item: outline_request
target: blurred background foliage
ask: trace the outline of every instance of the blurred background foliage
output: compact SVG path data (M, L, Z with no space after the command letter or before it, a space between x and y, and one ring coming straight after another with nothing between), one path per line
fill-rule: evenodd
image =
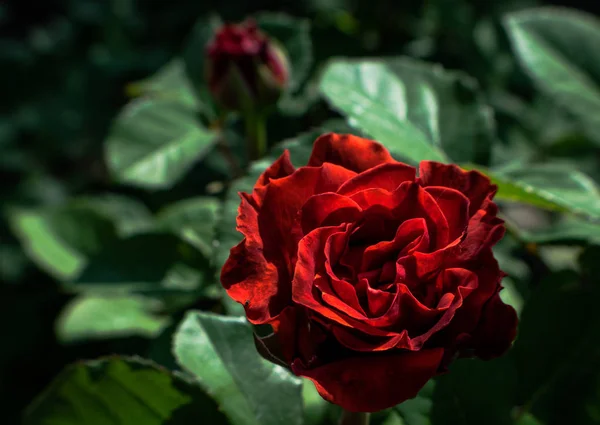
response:
M594 2L512 0L504 1L430 0L424 1L307 0L308 1L8 0L0 4L0 73L2 74L2 100L0 105L0 403L8 424L17 423L22 410L70 362L113 354L148 357L165 367L175 365L169 346L175 327L187 309L234 313L238 307L223 299L216 275L237 236L232 225L238 201L235 192L247 189L264 164L253 164L249 178L232 181L248 166L238 118L220 123L221 132L215 134L218 113L207 96L202 77L204 45L218 21L241 21L247 16L256 15L260 26L282 40L292 55L292 86L267 122L271 144L285 140L297 165L322 130L354 131L349 124L361 130L360 118L346 122L328 106L327 97L339 112L350 113L333 99L335 88L318 86L325 66L334 57L408 56L452 70L438 88L446 96L439 107L459 112L446 118L443 144L455 161L494 169L496 179L520 179L532 185L558 181L567 206L584 205L578 213L565 217L528 206L503 205L511 233L496 250L507 277L504 296L526 317L511 359L523 364L514 405L522 405L518 424L600 424L600 345L590 340L598 329L598 316L591 317L598 291L600 224L581 219L581 215L599 215L600 204L586 203L600 181L599 131L582 118L582 109L568 107L570 101L533 82L511 47L506 15L540 5L566 6L596 14L599 8ZM493 375L493 366L458 364L474 382L463 382L451 374L437 382L438 397L447 389L467 403L482 403L463 423L485 423L485 412L502 402L485 404L490 400L476 390L482 375L501 393L513 384L506 375ZM381 416L381 423L425 424L418 411L432 407L419 400ZM157 150L193 134L193 140L171 166L157 167ZM454 121L473 127L486 149L468 150ZM304 395L311 424L324 422L323 405L309 392ZM453 416L451 403L435 402L431 421ZM135 374L138 360L117 361L115 373ZM389 65L397 76L421 62L398 62ZM586 65L596 83L600 83L600 61ZM544 382L544 374L555 367L568 371ZM341 83L333 66L326 71L332 82ZM521 175L534 162L538 174ZM553 26L555 32L569 33L570 27ZM473 369L489 367L479 375Z

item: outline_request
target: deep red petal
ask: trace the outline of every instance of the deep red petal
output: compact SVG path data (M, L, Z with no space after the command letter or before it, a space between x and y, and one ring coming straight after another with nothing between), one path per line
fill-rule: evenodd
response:
M319 228L306 235L300 242L298 249L298 256L292 283L292 298L294 302L344 326L356 327L368 334L383 336L390 335L388 331L378 329L370 324L361 309L353 307L351 300L343 301L339 295L333 296L335 292L328 277L318 275L319 271L326 268L325 247L331 236L345 231L347 226Z
M365 211L365 215L372 214L378 216L386 214L399 222L405 221L414 218L425 218L433 248L438 249L446 246L449 242L449 225L440 207L436 202L433 196L416 183L405 181L392 192L382 189L367 189L354 193L350 197Z
M309 166L319 166L325 163L330 163L335 164L356 172L360 173L378 165L384 163L396 162L391 156L385 147L377 142L352 135L329 133L321 136L314 142L312 153L308 163Z
M500 282L504 274L499 268L497 261L494 258L490 248L488 248L480 254L477 258L472 260L470 264L466 265L471 271L477 275L478 283L477 289L470 294L464 301L460 309L458 309L451 323L439 335L444 344L449 344L462 334L471 334L478 325L485 304L497 293Z
M279 283L279 274L276 265L265 258L263 242L258 231L258 213L249 200L250 196L244 195L238 211L237 228L245 237L242 242L233 248L221 272L221 282L230 297L244 306L249 321L256 324L265 323L278 314L285 307L290 296L290 289Z
M449 240L452 241L461 236L466 229L469 221L469 205L470 201L467 197L457 190L445 187L434 186L425 188L425 191L431 195L442 211L448 223L449 233Z
M497 186L492 184L489 178L477 171L467 171L453 164L447 164L431 161L421 161L419 168L419 181L424 186L441 186L455 189L462 193L470 200L469 215L471 216L482 207L486 200L492 199L497 190Z
M483 210L479 210L473 215L469 221L468 227L465 239L460 245L459 259L468 260L477 257L482 250L490 248L498 242L504 235L505 229L503 220Z
M405 221L399 226L392 241L386 240L382 241L365 249L362 258L362 262L360 268L361 271L371 270L375 268L380 267L386 262L394 257L398 257L404 251L408 252L420 245L429 246L429 239L427 227L425 219L421 218L414 218Z
M310 322L306 309L299 306L287 306L278 317L271 322L272 327L274 332L277 336L285 359L289 364L295 359L301 359L308 364L318 351L319 347L328 337L321 328Z
M403 220L407 220L411 218L421 217L425 218L433 248L439 249L446 246L450 242L448 221L433 197L416 183L414 184L406 184L399 187L397 192L404 192L404 198L401 204L394 209L394 215Z
M268 167L259 177L254 187L252 194L253 204L260 209L265 192L265 187L273 180L281 179L290 175L295 171L295 167L291 164L289 151L286 149L279 158Z
M379 317L384 315L389 309L396 296L395 293L371 287L366 279L361 279L356 285L356 291L362 295L366 300L366 304L368 313L368 317Z
M328 192L313 196L303 205L301 212L301 224L304 235L318 227L336 226L343 223L350 223L358 219L362 210L354 201L347 197L339 195L335 193Z
M350 196L363 190L377 188L389 191L393 191L401 184L407 181L411 182L415 180L416 170L414 167L398 162L392 163L384 163L359 174L355 177L344 184L338 189L338 193L346 196Z
M265 194L258 218L260 236L264 242L265 255L274 259L278 266L280 274L280 279L284 280L288 286L293 274L293 266L296 257L298 242L303 237L300 221L300 212L302 207L311 196L326 192L334 192L345 181L352 177L355 173L333 164L325 164L321 167L301 167L290 176L272 181L266 188ZM285 266L287 273L283 270Z
M297 375L304 376L312 380L321 396L327 400L338 405L347 410L358 412L374 412L386 409L413 397L430 379L436 375L443 353L443 349L431 349L418 352L401 352L349 358L312 369L307 369L299 362L294 362L291 367Z
M472 338L469 344L474 350L474 354L480 358L486 360L500 356L508 350L516 336L518 319L514 308L504 303L497 293L485 304L479 324L473 333Z
M387 336L378 336L368 335L355 329L343 326L331 325L331 331L339 343L353 351L362 352L368 352L385 351L409 345L409 339L408 334L405 330L400 333L394 333Z
M324 269L326 260L325 255L325 245L332 234L344 232L347 226L338 226L336 227L326 227L316 229L303 237L298 246L298 255L294 274L292 282L292 297L293 301L310 309L323 314L329 317L328 312L330 308L323 306L315 297L314 291L315 287L315 280L320 268Z
M456 313L462 306L465 300L470 294L478 288L478 276L466 269L447 269L439 275L436 283L444 294L437 306L437 311L444 311L439 320L424 333L410 340L412 349L419 349L435 334L449 325L453 319Z

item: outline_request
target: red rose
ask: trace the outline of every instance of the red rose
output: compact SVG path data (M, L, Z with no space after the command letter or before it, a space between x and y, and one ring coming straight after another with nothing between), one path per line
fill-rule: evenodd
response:
M476 356L486 360L505 353L515 336L517 320L515 311L498 298L503 275L490 249L504 234L503 221L496 216L497 206L491 200L497 189L483 174L454 166L424 160L417 169L394 160L383 146L376 142L349 135L326 134L316 140L308 165L295 170L286 151L258 180L252 194L242 193L237 225L245 240L233 248L220 278L230 297L244 305L249 322L272 325L284 360L295 374L310 378L324 398L351 411L379 411L414 397L429 379L445 370L449 362L457 356Z
M287 57L281 48L264 34L258 30L255 22L250 20L238 25L225 25L218 30L214 38L207 47L207 77L210 90L215 100L227 109L238 110L257 109L274 103L280 95L289 78L289 67Z

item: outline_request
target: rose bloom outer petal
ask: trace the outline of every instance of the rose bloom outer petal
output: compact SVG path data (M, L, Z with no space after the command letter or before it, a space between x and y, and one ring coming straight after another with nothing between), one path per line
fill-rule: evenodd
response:
M504 303L498 293L485 304L478 326L472 334L472 338L468 345L474 349L474 355L482 359L487 360L503 355L509 348L516 336L518 320L516 312L513 307Z
M311 231L319 227L335 226L344 223L350 223L355 221L360 218L362 210L358 204L349 198L332 192L328 192L313 196L302 206L301 213L301 226L304 234L308 234Z
M265 259L263 242L258 229L258 213L252 204L250 195L243 194L241 204L238 210L238 229L245 237L239 244L232 248L230 254L221 271L221 283L231 298L244 305L247 317L250 322L257 324L266 323L286 305L285 288L279 288L278 271L274 263Z
M289 266L287 272L290 276L285 277L288 288L293 272L292 266L294 262L299 242L302 236L300 217L302 207L312 196L327 192L335 192L340 185L355 175L355 173L337 165L326 163L319 167L301 167L290 176L272 181L266 186L262 204L258 217L260 235L264 242L265 250L275 257L283 255L285 263Z
M469 269L478 276L478 287L464 301L462 306L457 310L453 319L441 333L432 337L435 341L436 345L442 345L450 347L455 345L456 338L460 339L462 334L467 334L471 335L479 325L486 304L497 292L504 273L500 270L497 262L494 258L490 248L488 248L480 254L478 258L472 260L472 263Z
M428 187L424 190L431 195L442 211L447 221L449 230L449 240L452 241L461 236L466 229L469 221L469 207L470 201L465 195L455 189L444 187Z
M293 174L295 168L291 162L289 151L286 149L279 158L264 171L259 177L253 189L252 197L259 208L262 203L264 196L266 187L271 181L283 178Z
M244 305L249 322L257 324L266 323L279 314L283 308L291 303L291 290L292 264L295 259L300 230L296 220L302 206L314 193L333 192L345 181L354 176L354 172L332 164L326 164L321 167L303 167L289 175L281 178L289 169L286 163L288 156L284 153L280 158L280 162L273 165L259 178L256 189L252 195L242 194L242 201L238 210L237 228L246 238L232 250L221 272L221 282L231 298Z
M335 164L359 173L367 170L383 163L391 163L396 162L385 147L378 142L352 135L344 134L327 133L317 138L314 143L312 153L308 163L309 166L319 166L326 162Z
M416 168L402 163L397 162L393 163L384 163L359 174L357 176L343 184L338 190L339 195L351 196L362 191L372 189L382 189L391 192L397 189L403 183L407 181L414 182L416 174Z
M419 166L419 181L424 186L443 186L453 188L464 194L470 200L469 215L472 216L478 210L484 206L487 200L492 199L497 190L497 186L492 184L489 178L476 170L467 171L454 164L445 164L433 161L422 161Z
M291 366L295 374L306 377L312 381L323 398L349 411L358 412L375 412L389 408L406 400L415 397L419 390L436 374L444 352L441 348L412 352L400 352L387 354L358 356L341 360L311 369L307 369L297 360Z

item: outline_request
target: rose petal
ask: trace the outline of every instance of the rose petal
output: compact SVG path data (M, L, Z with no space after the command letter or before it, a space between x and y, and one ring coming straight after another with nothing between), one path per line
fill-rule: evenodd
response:
M326 315L330 309L322 305L315 297L313 292L315 280L319 270L317 267L324 267L326 262L325 253L325 247L330 236L336 233L342 233L346 230L346 226L341 225L334 227L325 227L316 229L303 237L298 246L298 256L292 283L292 297L293 301L310 309ZM336 312L332 316L338 316Z
M393 349L397 347L409 346L409 339L408 334L405 330L400 333L394 333L388 336L378 336L368 335L355 329L336 325L331 325L331 331L339 343L353 351L362 352L370 352L385 351Z
M429 340L431 336L440 331L450 324L454 317L457 310L461 308L465 299L478 288L478 279L475 274L465 269L456 268L454 269L447 269L439 275L436 283L443 288L445 293L435 310L444 311L439 320L424 333L411 339L411 345L412 349L418 350ZM447 298L446 295L453 295Z
M394 196L393 192L383 189L376 188L372 189L366 189L353 194L349 197L363 209L367 209L374 206L379 206L385 209L391 210L398 203L398 199ZM403 184L411 184L407 182Z
M315 287L315 281L324 277L317 274L320 268L325 268L326 260L324 253L326 244L331 235L345 231L347 226L339 226L335 227L318 228L307 235L300 241L298 249L298 257L292 282L292 298L295 303L304 306L328 319L346 326L355 327L368 333L383 336L390 335L388 331L377 329L369 323L364 313L353 307L351 302L343 302L339 296L335 297L333 288L327 286L328 281L319 281L320 290ZM321 299L323 294L322 290L332 296L326 301ZM329 305L329 302L336 303L337 307Z
M450 242L448 223L443 213L433 197L421 187L417 183L401 185L396 192L404 193L404 198L400 204L394 208L394 215L402 220L407 220L411 218L422 217L426 220L429 233L430 239L434 248L438 248L445 247Z
M391 156L384 146L375 141L351 135L329 133L321 136L314 142L312 153L308 163L309 166L318 166L324 163L330 163L335 164L356 172L360 173L378 165L384 163L391 163L396 162Z
M425 219L421 218L414 218L405 221L399 226L393 240L389 241L385 240L380 242L365 249L362 258L360 269L362 271L371 270L380 267L389 260L400 255L405 255L418 246L429 247L429 239L427 227Z
M376 188L389 191L393 191L402 183L407 181L414 182L417 169L402 163L396 162L382 164L361 173L345 183L338 189L338 193L346 196L350 196L363 190Z
M365 210L364 215L386 216L394 219L398 223L414 218L425 218L432 247L437 248L445 247L449 242L449 233L448 222L439 206L431 195L419 185L413 182L404 182L392 192L382 189L369 189L358 192L349 197Z
M502 355L509 349L516 336L518 319L514 308L504 303L497 293L485 304L479 324L473 333L472 338L469 344L474 350L474 354L481 359L488 360Z
M435 186L425 188L425 191L431 195L443 213L448 223L449 233L449 240L451 241L461 236L466 229L469 221L469 199L464 195L458 191L450 188L444 187Z
M305 308L298 306L288 306L271 323L273 330L279 341L282 350L282 354L286 361L290 363L297 358L301 359L306 363L310 363L311 359L316 355L318 348L327 338L321 327L311 321Z
M365 317L365 313L359 302L355 289L351 283L342 280L326 278L319 275L315 280L315 287L321 291L321 297L324 302L338 311L344 313L349 316L359 320Z
M471 334L478 325L485 304L497 292L500 281L504 275L500 270L497 262L494 258L491 249L487 248L478 257L465 266L477 275L478 287L464 301L460 309L458 309L452 321L439 335L439 337L444 345L449 345L453 341L461 334Z
M358 412L374 412L389 408L408 399L413 398L429 379L436 375L444 350L439 348L412 352L401 352L367 356L354 357L341 360L312 369L308 369L300 362L293 362L292 367L295 374L306 377L313 381L320 395L327 400L338 405L347 410Z
M230 255L221 271L221 282L230 297L236 301L244 305L247 317L250 322L257 324L266 323L280 312L287 304L291 290L284 285L280 285L278 269L272 261L268 261L265 257L263 242L258 230L257 212L250 202L250 195L244 194L238 211L237 228L245 237L241 243L231 249Z
M304 235L318 227L336 226L345 223L351 223L358 219L362 210L354 201L347 197L333 193L328 192L313 196L303 205L301 212L301 224Z
M504 235L505 229L503 220L483 210L479 210L470 218L465 239L460 245L460 251L458 255L460 259L467 260L477 257L480 251L484 249L490 248L498 242Z
M254 195L242 194L242 201L238 211L237 228L246 238L231 250L230 256L222 269L221 281L231 298L245 305L248 320L255 324L266 323L279 314L283 308L291 302L291 289L289 283L292 276L298 241L302 235L297 217L302 206L313 194L335 191L343 182L356 174L339 166L327 164L321 167L303 167L289 176L278 178L282 173L278 171L286 168L285 162L287 157L285 153L280 158L281 163L268 169L259 180L260 185L268 181L267 186L259 187L260 198L257 206L257 199Z
M396 296L395 292L391 292L386 290L381 290L377 288L373 288L366 279L361 279L356 286L356 292L361 295L361 298L365 300L366 308L368 317L379 317L385 314L389 309Z
M286 149L278 159L272 164L261 174L256 183L253 190L252 197L255 200L256 206L260 207L265 192L265 188L271 181L286 177L290 175L295 171L295 167L291 164L289 151Z
M331 164L325 164L320 167L301 167L290 176L272 181L266 188L262 206L258 217L260 236L264 242L265 255L282 259L277 262L278 266L285 264L287 268L287 275L280 266L280 278L287 282L291 280L299 240L303 235L299 219L301 208L311 196L326 192L334 192L345 181L356 174L339 166Z
M497 186L492 184L489 178L477 171L466 171L454 164L445 164L432 161L422 161L419 166L419 182L424 186L440 186L453 188L464 194L470 200L469 213L470 217L485 204L485 200L492 199L497 190Z

